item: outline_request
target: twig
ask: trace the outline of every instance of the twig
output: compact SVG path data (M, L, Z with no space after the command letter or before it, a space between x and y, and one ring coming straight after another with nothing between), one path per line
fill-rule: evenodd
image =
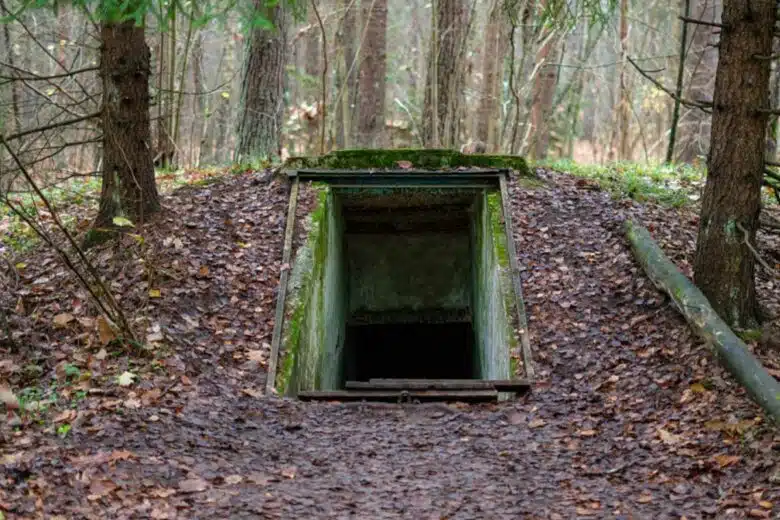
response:
M739 221L736 225L739 230L743 232L744 236L744 242L755 258L758 263L771 274L775 277L780 277L777 271L767 264L765 260L761 257L759 253L749 241L749 234Z
M0 135L0 143L4 146L26 180L49 212L57 228L63 233L90 275L95 279L109 305L112 309L120 327L130 340L137 341L127 320L120 306L96 269L86 256L84 252L78 245L75 239L62 222L50 202L42 192L23 163L4 138ZM82 281L104 311L107 317L112 318L112 314L104 307L102 299L96 297L94 291L76 268L72 266L72 269ZM10 202L6 198L6 204ZM54 245L53 240L49 243ZM65 253L64 258L68 258ZM65 252L60 250L61 254Z
M695 24L708 26L715 27L722 29L728 28L726 25L720 23L707 21L693 18L686 16L678 16L679 19L687 23L691 23Z
M683 105L694 108L698 108L706 113L711 113L712 103L692 101L683 98L677 95L648 74L641 68L637 64L630 56L626 56L627 60L634 66L639 73L654 84L659 89Z
M7 143L9 141L16 140L25 136L73 124L99 117L102 112L98 112L65 121L61 121L40 127L35 128L12 134L8 136L2 137L3 142Z
M8 76L0 74L0 79L6 79L14 81L50 81L56 79L68 78L74 75L99 70L99 66L88 67L63 73L46 76L39 75L27 70L22 69L11 64L0 61L0 65L7 68L17 71L17 72L27 74L27 76L20 76L14 75Z

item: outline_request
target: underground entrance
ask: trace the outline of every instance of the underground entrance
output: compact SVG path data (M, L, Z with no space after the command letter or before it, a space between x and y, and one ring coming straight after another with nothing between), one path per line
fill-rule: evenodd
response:
M525 391L532 375L523 308L511 234L506 234L506 168L475 167L414 169L304 168L289 171L293 184L285 248L285 264L293 260L291 270L283 272L268 382L269 389L306 399L369 399L394 400L403 397L418 399L494 400L512 393ZM316 205L302 223L306 233L293 257L291 246L298 186L315 191Z

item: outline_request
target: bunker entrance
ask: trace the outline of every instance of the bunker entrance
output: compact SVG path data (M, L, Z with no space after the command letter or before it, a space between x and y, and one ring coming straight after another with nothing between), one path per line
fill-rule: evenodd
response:
M383 171L299 170L293 173L294 185L288 217L288 232L295 213L296 190L302 181L319 181L305 185L317 193L317 204L304 223L308 235L295 253L289 277L283 271L267 388L306 399L352 400L363 399L394 401L403 397L422 400L493 400L529 389L527 379L517 379L517 375L531 376L519 283L514 285L509 250L514 247L505 230L501 181L507 171L482 169L448 171ZM289 250L289 232L284 249Z
M473 273L472 268L473 247L470 230L472 209L479 191L467 190L420 193L416 190L396 190L380 194L335 189L335 194L340 200L345 222L345 238L349 308L343 357L345 381L369 381L373 379L468 379L480 377L472 318Z

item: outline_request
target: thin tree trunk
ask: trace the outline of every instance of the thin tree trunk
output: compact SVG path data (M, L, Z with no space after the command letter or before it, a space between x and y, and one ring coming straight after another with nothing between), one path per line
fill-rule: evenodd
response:
M504 55L506 48L505 44L507 37L506 24L504 18L503 0L494 0L489 15L485 31L484 45L482 51L483 58L482 79L482 85L477 123L476 137L485 143L488 151L495 152L498 147L498 109L500 97Z
M361 55L361 64L359 74L358 115L356 137L356 142L359 147L372 148L385 146L385 93L387 0L368 0L363 3L363 19L366 24L366 36L360 51Z
M203 43L204 37L203 32L199 31L195 38L192 54L192 78L193 88L197 95L195 95L192 104L192 118L190 128L190 164L198 167L200 163L201 152L204 142L204 132L206 113L207 108L206 103L206 95L201 93L205 91L205 87L203 77Z
M436 0L434 14L435 24L428 61L428 69L422 126L423 141L427 147L434 146L453 147L458 143L460 131L460 120L459 115L462 103L464 74L462 64L463 58L462 47L467 34L469 15L464 0Z
M681 28L680 47L678 65L676 88L675 92L677 97L674 101L674 107L670 126L669 141L665 159L666 164L674 161L674 151L681 103L680 100L682 97L686 53L688 21L681 21ZM684 5L683 10L683 16L690 17L690 0L683 0Z
M630 107L630 96L627 71L628 42L628 0L621 0L620 9L620 46L621 52L619 80L620 95L618 105L618 159L623 160L630 160L631 156L630 133L630 126L629 128L631 114Z
M689 31L691 39L687 62L692 70L689 87L684 97L697 101L711 101L713 97L715 75L718 62L718 49L715 45L719 37L720 29L700 24L692 24ZM677 160L687 163L691 163L701 156L706 156L710 145L709 141L711 130L711 116L700 110L690 110L681 122L678 134L680 147ZM721 0L697 0L691 11L692 18L715 22L719 22Z
M20 102L20 98L17 81L12 81L9 86L11 97L10 119L9 120L10 124L0 129L8 134L18 131L21 127ZM3 32L4 46L6 50L6 60L12 71L15 66L15 59L13 49L11 42L10 27L10 23L3 23ZM4 16L10 14L6 7L4 0L0 0L0 14Z
M263 0L255 0L256 9L263 10L267 18L275 24L273 31L255 27L251 32L245 56L243 78L241 86L241 110L239 114L236 156L238 161L262 157L273 158L281 156L281 131L283 119L284 105L283 91L284 87L286 52L286 17L285 10L280 6L265 8Z
M101 29L101 58L100 69L103 86L103 108L102 115L103 149L102 188L98 214L94 224L94 228L111 228L115 217L122 216L139 225L160 209L151 154L151 139L149 107L150 52L144 38L144 28L130 21L118 23L104 23Z
M536 63L540 68L534 80L532 97L533 101L531 112L531 124L533 135L533 146L531 150L532 157L537 160L546 158L548 150L550 137L550 128L549 119L552 113L552 106L557 80L557 70L555 66L549 63L552 59L550 55L553 50L553 40L548 36L536 56Z
M696 282L722 318L734 327L751 328L757 325L758 312L754 281L755 261L746 240L754 243L760 208L760 194L764 165L765 135L769 114L760 110L769 107L770 61L755 58L771 54L772 48L775 4L774 0L754 0L748 3L741 0L725 0L723 6L723 27L720 43L720 57L716 77L708 174L704 190L694 266Z

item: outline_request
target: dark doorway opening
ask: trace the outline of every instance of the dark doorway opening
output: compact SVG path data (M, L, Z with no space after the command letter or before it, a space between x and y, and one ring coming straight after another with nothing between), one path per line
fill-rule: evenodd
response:
M393 379L470 379L480 377L476 370L474 333L470 322L456 323L404 323L353 325L347 328L344 374L347 381L367 381L374 378Z

